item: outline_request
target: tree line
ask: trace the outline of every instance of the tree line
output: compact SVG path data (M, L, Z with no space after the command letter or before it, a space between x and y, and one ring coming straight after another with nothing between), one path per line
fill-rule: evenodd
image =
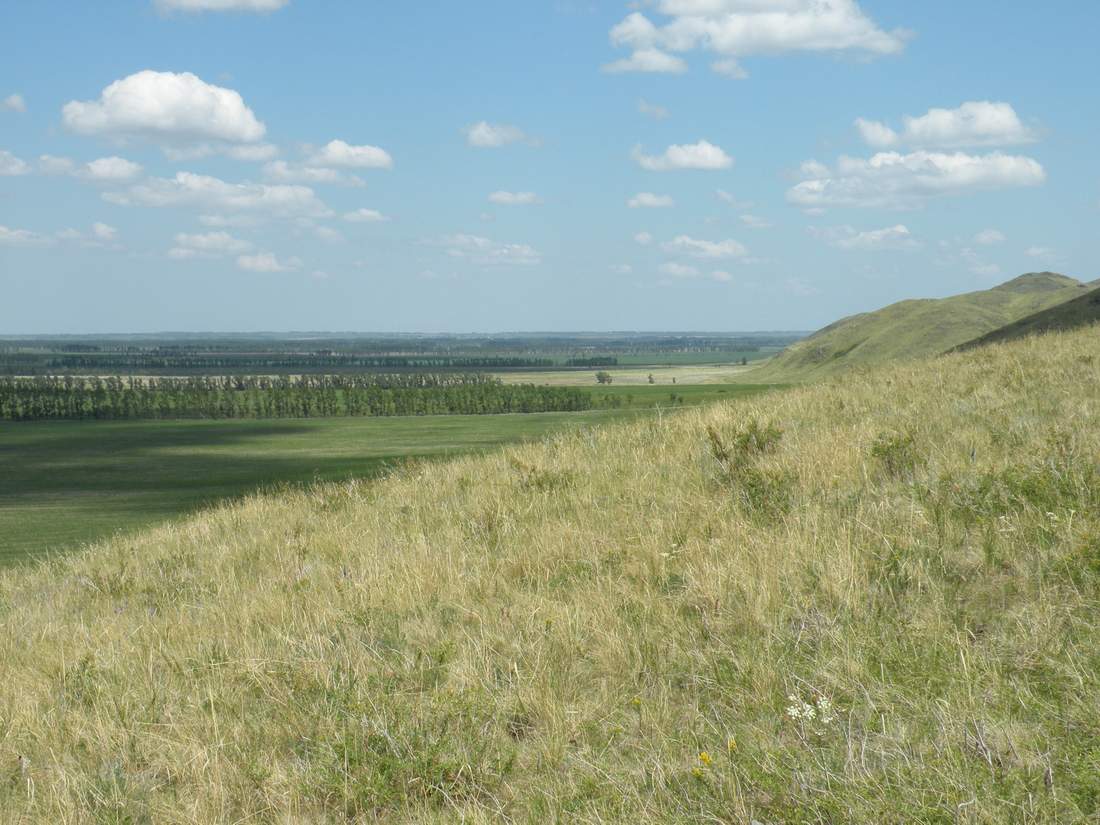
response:
M524 413L590 410L594 405L590 394L575 388L504 384L493 378L476 375L404 375L307 376L291 377L100 378L42 377L0 380L0 420L19 421L54 420L86 420L284 418Z

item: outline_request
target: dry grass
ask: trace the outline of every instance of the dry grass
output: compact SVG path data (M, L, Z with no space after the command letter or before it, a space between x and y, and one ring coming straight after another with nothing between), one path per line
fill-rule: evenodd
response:
M1100 391L1100 342L1084 332L1040 339L639 423L577 433L495 455L409 469L382 482L334 486L215 510L174 526L0 578L0 822L374 822L1073 823L1100 817Z

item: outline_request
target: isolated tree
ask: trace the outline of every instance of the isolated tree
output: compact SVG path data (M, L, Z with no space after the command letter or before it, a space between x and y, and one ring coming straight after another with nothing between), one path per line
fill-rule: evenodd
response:
M610 385L613 381L612 375L606 371L598 371L595 376L598 383L602 385L605 384Z

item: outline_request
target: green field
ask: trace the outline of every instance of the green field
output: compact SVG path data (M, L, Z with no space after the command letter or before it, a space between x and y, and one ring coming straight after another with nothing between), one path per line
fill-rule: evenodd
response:
M63 550L124 530L142 527L266 487L371 476L406 458L435 458L485 450L507 443L536 438L561 429L623 419L658 404L671 406L668 387L591 387L591 393L622 396L625 406L620 410L522 415L209 421L60 422L4 424L0 433L0 564L52 550ZM677 386L687 405L760 391L755 387Z

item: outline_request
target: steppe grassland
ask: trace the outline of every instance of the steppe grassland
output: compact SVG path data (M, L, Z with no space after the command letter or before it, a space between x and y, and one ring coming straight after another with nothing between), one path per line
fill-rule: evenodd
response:
M378 483L348 483L247 501L51 563L0 574L0 820L16 822L322 822L837 822L976 823L1093 821L1100 810L1100 470L1100 342L1087 330L843 378L832 383L557 437L493 454L403 470Z

